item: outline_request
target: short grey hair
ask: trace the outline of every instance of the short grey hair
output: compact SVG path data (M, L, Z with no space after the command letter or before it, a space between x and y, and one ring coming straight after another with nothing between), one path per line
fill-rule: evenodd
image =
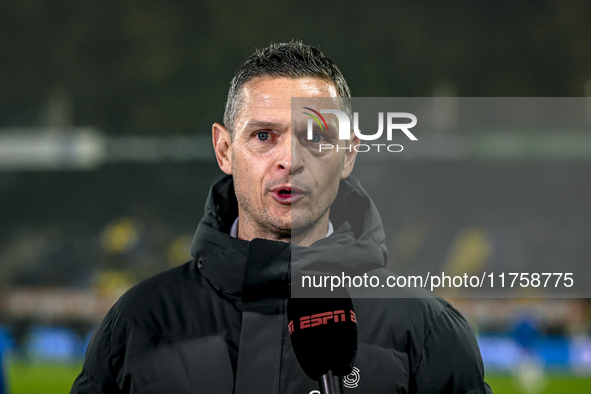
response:
M242 88L247 82L256 77L282 77L291 78L314 77L323 79L333 83L339 97L350 98L351 92L341 72L332 60L324 56L320 50L304 44L298 40L293 40L287 43L273 43L268 47L261 50L256 50L254 54L247 58L237 70L231 82L226 103L224 117L224 124L232 136L234 130L236 118L241 108L242 98Z

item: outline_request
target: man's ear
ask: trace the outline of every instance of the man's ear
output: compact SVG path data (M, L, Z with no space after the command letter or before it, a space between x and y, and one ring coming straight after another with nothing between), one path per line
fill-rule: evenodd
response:
M225 174L232 175L232 144L231 137L227 129L222 125L218 123L214 123L212 129L212 139L217 161L220 168Z
M360 138L355 135L353 139L348 142L351 144L351 150L345 150L344 165L341 174L341 179L345 179L349 177L353 169L356 158L358 152L353 148L360 143Z

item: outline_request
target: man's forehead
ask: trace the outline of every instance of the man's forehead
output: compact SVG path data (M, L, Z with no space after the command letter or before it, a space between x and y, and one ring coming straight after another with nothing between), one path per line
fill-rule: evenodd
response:
M285 128L289 126L292 106L292 97L310 97L312 101L324 97L328 99L337 97L337 90L333 83L324 79L314 77L294 78L256 77L246 83L243 87L240 109L236 119L236 130L258 127L259 122L275 123L280 128Z
M324 79L312 77L294 78L287 78L257 77L246 83L243 88L243 104L270 108L291 106L291 97L337 97L337 90L333 83Z

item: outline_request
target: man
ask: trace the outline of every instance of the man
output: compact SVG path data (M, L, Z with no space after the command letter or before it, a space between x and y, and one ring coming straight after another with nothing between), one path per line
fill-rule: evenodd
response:
M223 124L214 124L212 134L218 165L228 175L213 186L191 250L193 261L143 282L126 293L107 315L90 343L82 373L75 382L71 393L314 393L319 386L305 375L292 351L287 326L286 307L290 286L290 269L303 273L315 259L380 276L390 274L383 268L386 254L382 225L375 207L357 181L348 179L355 161L355 151L346 149L318 152L317 145L334 137L319 133L309 140L300 120L291 118L291 97L306 97L317 100L351 96L347 84L335 64L316 50L299 42L272 45L248 58L237 71L230 88ZM360 336L356 368L345 386L353 393L486 393L491 391L483 380L482 362L473 332L461 315L445 302L429 295L418 298L354 299ZM344 145L357 143L353 138Z

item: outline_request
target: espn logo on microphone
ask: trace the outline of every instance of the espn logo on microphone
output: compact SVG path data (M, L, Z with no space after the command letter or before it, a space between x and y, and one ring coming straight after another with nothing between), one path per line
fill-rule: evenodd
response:
M338 310L334 311L330 311L301 317L300 320L299 329L302 330L308 328L347 321L347 315L345 310ZM350 309L348 316L349 321L357 324L356 316L354 312ZM290 336L294 331L294 323L292 319L288 325L289 332Z

